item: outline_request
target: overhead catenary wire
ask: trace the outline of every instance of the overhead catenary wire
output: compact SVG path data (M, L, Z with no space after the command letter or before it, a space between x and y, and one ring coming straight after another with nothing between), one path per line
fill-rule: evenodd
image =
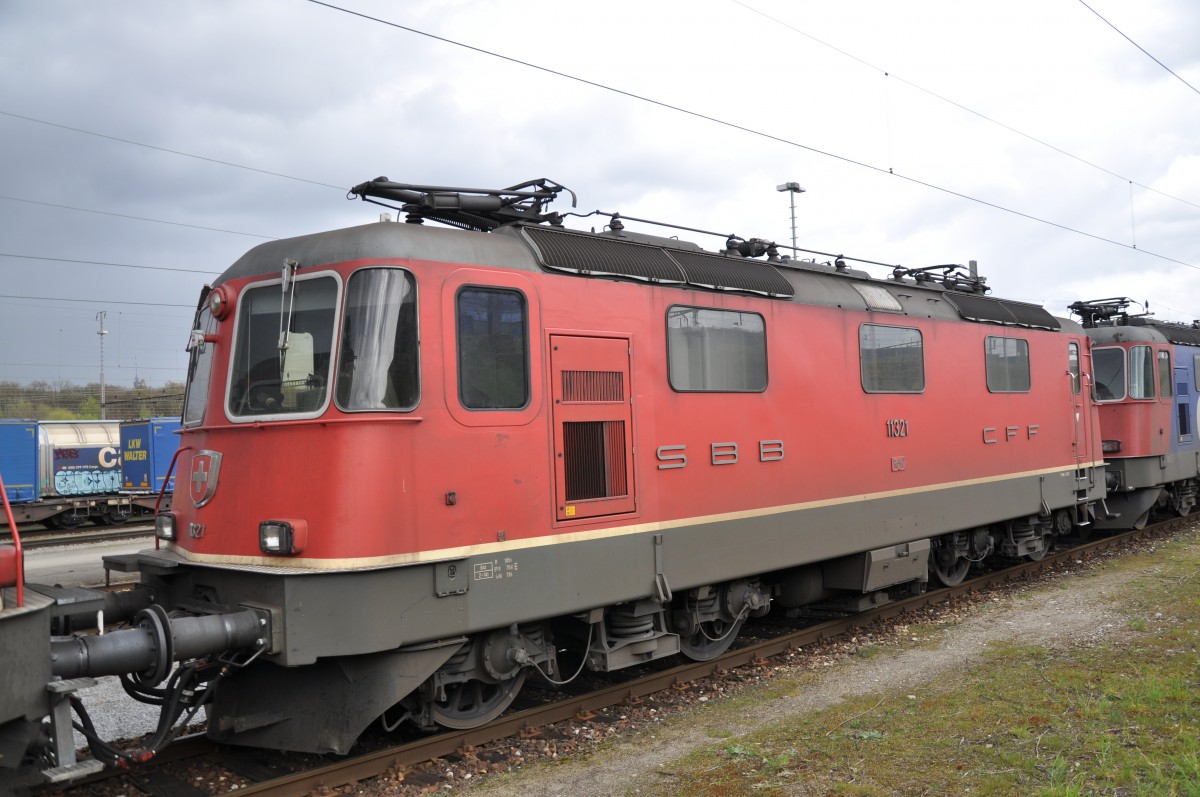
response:
M212 270L177 268L161 266L152 266L89 260L20 254L0 252L0 258L7 258L67 263L158 271L218 275L222 272Z
M1089 5L1083 0L1079 0L1080 4L1097 17L1159 66L1186 86L1195 93L1200 94L1199 90L1169 67L1149 52Z
M401 30L595 88L686 115L843 162L850 165L898 178L902 180L1023 218L1189 268L1200 270L1200 266L1063 224L1046 219L922 180L893 170L808 145L777 135L612 86L451 39L320 0L305 0L310 3L376 23Z
M987 122L1094 169L1166 198L1200 209L1200 203L1172 195L1128 177L1010 125L902 77L891 70L877 66L861 57L827 42L788 23L764 12L740 0L730 1L824 47L904 85L979 118Z
M309 3L522 66L687 115L706 121L807 151L902 180L1023 218L1179 265L1200 270L1200 266L1149 250L1020 211L886 168L835 153L659 100L461 42L320 0L307 0ZM343 187L286 174L89 130L0 109L1 115L176 155L344 191ZM1069 157L1140 187L1180 202L1200 208L1199 204L1166 194L1020 131L892 74L895 79ZM762 15L872 69L879 69L865 60L766 15ZM46 204L30 200L0 196L0 199ZM739 0L733 0L749 10L762 14ZM108 213L80 208L68 208L87 212ZM226 230L218 230L237 234L256 235ZM141 219L166 223L155 219Z
M180 222L153 218L60 204L4 195L0 195L0 200L4 200L95 214L104 215L140 221L177 226L214 232L218 232L274 240L279 240L275 237L261 234L211 227ZM17 117L31 121L53 124L28 117ZM219 161L212 161L218 163L223 163ZM77 128L66 128L72 130Z

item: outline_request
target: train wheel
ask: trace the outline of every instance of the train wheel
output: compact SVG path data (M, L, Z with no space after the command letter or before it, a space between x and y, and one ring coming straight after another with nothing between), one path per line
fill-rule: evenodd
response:
M1055 540L1055 535L1051 532L1047 532L1042 535L1042 546L1039 551L1027 553L1025 558L1031 561L1041 561L1052 548Z
M77 516L68 513L64 513L45 519L44 524L53 529L70 530L82 526L86 519L85 517Z
M736 638L745 619L744 615L731 623L721 618L696 624L692 633L687 635L680 634L680 652L690 659L697 661L705 661L718 657L728 649Z
M971 561L960 555L952 540L938 538L933 540L929 561L930 570L936 579L945 586L952 587L959 585L965 578L970 568Z
M128 522L131 516L128 511L123 511L117 510L108 512L103 515L103 523L106 525L122 525Z
M444 686L445 700L432 702L431 707L432 718L438 725L453 729L468 729L484 725L496 718L511 704L521 689L528 673L523 669L512 678L498 683L491 683L476 679Z

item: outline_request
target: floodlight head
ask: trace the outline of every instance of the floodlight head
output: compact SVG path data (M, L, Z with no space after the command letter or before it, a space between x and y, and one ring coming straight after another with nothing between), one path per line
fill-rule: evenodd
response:
M777 185L777 191L782 192L802 193L806 190L800 186L797 182L789 182Z

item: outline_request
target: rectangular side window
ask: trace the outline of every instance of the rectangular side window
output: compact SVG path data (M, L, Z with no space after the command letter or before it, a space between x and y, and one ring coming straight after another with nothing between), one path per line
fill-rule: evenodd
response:
M522 409L529 403L530 395L527 306L524 295L515 290L469 287L459 291L456 302L459 397L462 406L472 410Z
M1129 349L1129 398L1134 399L1153 399L1155 395L1154 354L1151 346L1134 346Z
M1170 351L1159 351L1157 354L1159 395L1163 398L1170 398L1173 394L1173 371L1171 363Z
M1200 391L1200 355L1193 355L1193 379L1197 391Z
M922 393L925 386L923 364L923 339L919 329L863 324L859 330L861 384L864 391L870 393Z
M1079 348L1078 344L1071 341L1068 345L1068 366L1072 390L1073 395L1080 395L1081 391L1081 377Z
M667 311L667 340L670 386L677 391L728 392L762 392L767 387L767 357L764 318L757 313L679 306L673 306Z
M187 426L199 424L203 419L207 403L215 344L200 341L189 346L190 353L186 392L182 417L182 423ZM198 314L197 328L205 334L216 333L217 324L207 305Z
M985 341L985 354L987 385L990 392L997 393L1028 392L1031 387L1029 345L1026 339L988 336Z

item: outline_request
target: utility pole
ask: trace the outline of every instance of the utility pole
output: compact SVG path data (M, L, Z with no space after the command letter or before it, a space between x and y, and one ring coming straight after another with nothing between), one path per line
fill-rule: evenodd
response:
M104 328L104 320L106 315L106 311L100 311L96 317L99 323L99 329L97 333L100 338L100 420L106 420L106 400L105 385L104 362L104 335L108 333Z

